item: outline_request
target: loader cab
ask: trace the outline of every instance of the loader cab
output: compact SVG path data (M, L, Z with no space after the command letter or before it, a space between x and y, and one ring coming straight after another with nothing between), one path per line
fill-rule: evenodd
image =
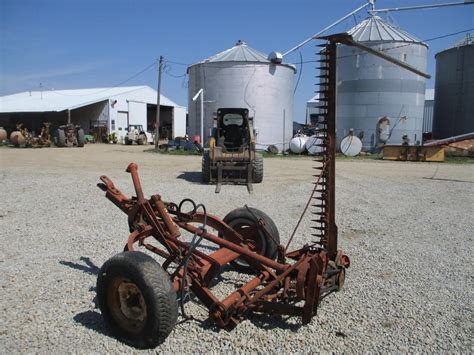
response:
M215 116L213 135L216 141L217 146L222 147L225 151L232 152L240 151L251 142L251 137L253 136L251 120L253 119L248 116L248 109L236 108L228 108L224 109L218 109L216 118Z

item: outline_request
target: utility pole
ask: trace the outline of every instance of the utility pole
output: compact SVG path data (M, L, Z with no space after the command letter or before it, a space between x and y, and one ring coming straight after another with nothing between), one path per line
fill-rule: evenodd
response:
M160 56L159 59L158 81L157 94L157 105L156 120L155 125L156 123L155 142L155 149L157 149L159 144L159 135L160 115L160 99L161 93L160 95L161 89L161 82L163 67L163 56Z

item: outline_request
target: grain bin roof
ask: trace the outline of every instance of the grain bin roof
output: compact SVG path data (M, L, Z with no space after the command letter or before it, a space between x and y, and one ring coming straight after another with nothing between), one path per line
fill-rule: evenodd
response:
M251 63L261 63L270 64L272 63L265 54L257 50L247 46L246 42L239 40L236 45L228 49L210 57L190 66L191 67L195 65L210 63L228 62ZM289 67L296 72L296 68L291 64L281 63L281 65Z
M144 97L149 104L156 104L156 91L148 86L133 86L131 87L118 87L100 88L67 90L45 90L41 92L37 91L24 92L0 97L0 113L13 112L57 112L80 107L110 99L119 95L123 95L142 90L144 93ZM160 103L163 106L180 106L161 94Z
M202 61L199 63L220 62L234 61L243 62L257 62L270 63L265 54L247 46L245 42L239 40L236 45L231 48L221 52Z
M358 42L377 41L387 41L408 42L421 44L427 46L426 44L422 43L419 39L408 33L384 21L379 16L369 16L368 18L347 32L353 37L353 39Z
M467 35L461 39L455 42L454 44L447 48L439 52L435 55L435 57L439 54L445 51L447 51L454 48L458 48L466 46L474 45L474 35L470 33L467 33Z

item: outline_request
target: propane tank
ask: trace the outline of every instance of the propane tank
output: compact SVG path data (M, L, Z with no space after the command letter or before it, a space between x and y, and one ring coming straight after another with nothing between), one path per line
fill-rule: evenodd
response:
M25 144L26 139L20 131L13 131L10 135L10 141L13 145L18 146Z
M360 139L356 136L354 136L354 134L353 129L351 129L346 137L342 139L341 143L340 144L340 151L346 156L355 156L359 154L361 152L362 148L362 143Z
M2 127L0 127L0 143L3 143L7 138L7 131Z
M304 135L298 135L294 137L290 140L290 143L289 145L291 153L300 154L305 151L305 144L308 137Z
M323 152L323 147L319 146L323 143L323 140L314 134L313 136L309 137L305 145L309 155L316 155L322 152Z

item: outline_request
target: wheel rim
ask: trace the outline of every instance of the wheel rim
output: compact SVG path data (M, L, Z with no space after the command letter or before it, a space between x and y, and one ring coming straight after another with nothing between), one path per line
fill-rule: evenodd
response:
M229 224L233 229L241 235L250 247L250 249L256 252L261 255L265 255L266 248L266 244L265 237L263 234L263 232L258 229L257 222L248 220L243 218L238 219L234 220ZM248 267L250 266L247 261L243 258L238 258L233 262L243 267Z
M145 300L140 289L136 284L125 278L121 277L117 277L112 280L108 289L108 302L112 316L120 328L130 333L139 333L145 326L147 318L147 308Z

